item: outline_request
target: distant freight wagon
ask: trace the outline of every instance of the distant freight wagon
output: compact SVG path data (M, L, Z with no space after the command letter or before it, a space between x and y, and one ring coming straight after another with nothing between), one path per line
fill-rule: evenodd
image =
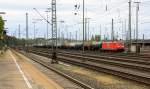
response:
M84 47L85 50L98 51L103 51L108 52L106 51L117 52L123 52L125 49L124 42L120 41L100 41L98 42L85 42ZM63 49L78 50L82 50L83 46L82 42L77 42L79 43L69 43L61 45L58 46L59 49ZM51 48L51 46L40 46L40 47L44 48L47 47ZM40 48L39 47L39 46L35 46L36 47Z

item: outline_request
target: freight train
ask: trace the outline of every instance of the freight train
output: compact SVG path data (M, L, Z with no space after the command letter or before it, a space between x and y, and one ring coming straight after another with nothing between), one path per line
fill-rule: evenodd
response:
M85 50L96 51L100 51L109 52L107 51L116 52L123 52L125 49L124 42L120 41L100 41L98 42L85 42L84 45L84 50L87 51ZM81 42L73 42L75 43L71 42L69 43L65 43L61 45L60 44L56 46L60 49L64 49L75 50L82 50L83 48L83 43ZM36 45L36 46L33 47L40 48L51 48L51 46L50 45L44 46L45 45L39 46Z

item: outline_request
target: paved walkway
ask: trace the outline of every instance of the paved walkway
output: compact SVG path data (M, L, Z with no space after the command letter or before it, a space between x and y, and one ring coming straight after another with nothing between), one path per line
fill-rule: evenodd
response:
M17 55L12 52L9 49L7 52L2 55L0 55L0 89L64 89L52 80L50 79L38 70L38 69L34 67L34 65L29 62L27 58L22 55L17 53Z

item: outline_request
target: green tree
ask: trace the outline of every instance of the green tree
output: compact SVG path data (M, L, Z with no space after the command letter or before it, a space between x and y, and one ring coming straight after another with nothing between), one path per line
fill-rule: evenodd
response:
M2 17L0 15L0 39L3 39L3 35L4 27L4 21Z

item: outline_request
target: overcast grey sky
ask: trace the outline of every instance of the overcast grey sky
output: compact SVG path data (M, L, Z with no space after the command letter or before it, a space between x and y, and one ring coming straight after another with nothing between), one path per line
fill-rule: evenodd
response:
M124 30L129 28L127 27L128 23L128 0L85 0L86 10L86 17L91 19L90 20L90 35L95 34L100 34L100 24L101 26L102 35L108 35L110 38L111 24L111 19L114 18L115 24L115 34L119 33L120 37L121 39L122 31L126 31ZM8 31L10 35L14 34L19 35L17 34L18 24L22 25L21 26L22 36L23 38L25 34L25 13L28 12L29 14L29 23L30 37L33 37L33 23L32 25L33 19L41 18L40 17L33 9L33 8L37 8L43 16L47 17L46 16L46 8L50 7L51 1L52 0L0 0L0 11L2 11L6 12L6 15L3 15L6 20L7 18L6 27L10 28L8 30ZM57 0L57 8L58 12L57 13L58 21L59 21L62 20L66 22L61 24L58 22L58 28L62 28L60 32L62 32L65 34L65 38L67 36L67 32L70 33L70 31L75 39L75 31L78 31L78 34L81 36L80 39L82 38L82 23L81 25L82 19L82 0ZM144 35L145 33L146 38L150 38L150 0L142 0L140 4L139 17L139 34L141 38L143 33ZM46 22L44 21L38 21L36 25L37 33L36 35L39 37L44 37L45 34L46 36ZM135 26L135 5L133 0L132 5L132 19L133 23L132 26L134 32ZM75 3L76 4L80 5L80 8L77 12L74 7ZM74 14L75 12L79 13L75 16ZM50 32L49 30L49 37L51 37ZM126 27L125 24L125 20L126 22ZM106 7L107 5L107 9L106 11Z

